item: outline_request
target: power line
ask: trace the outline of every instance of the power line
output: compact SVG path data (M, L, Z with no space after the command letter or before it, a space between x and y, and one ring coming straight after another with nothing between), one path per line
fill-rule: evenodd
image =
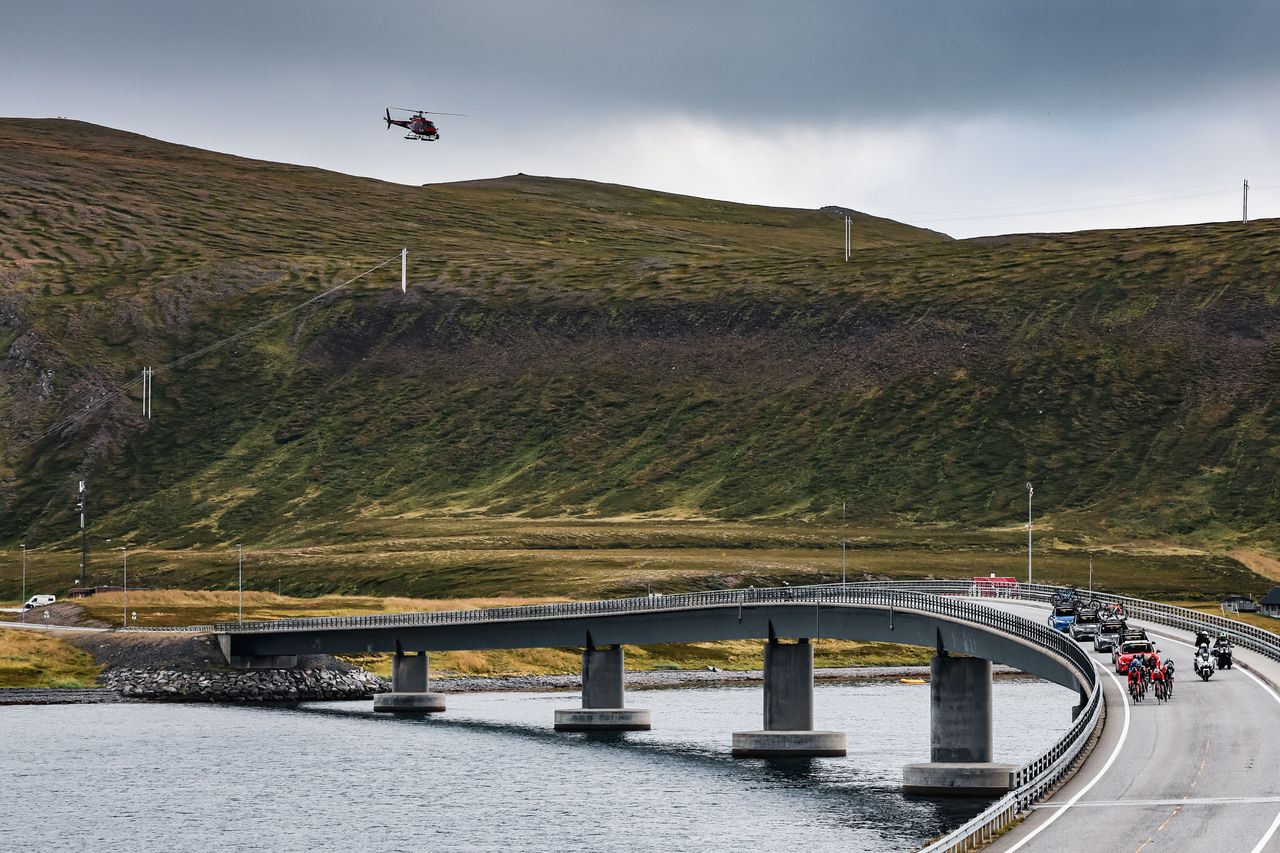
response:
M896 213L899 217L940 221L958 221L970 219L1005 218L1051 213L1084 211L1146 204L1235 193L1236 190L1223 188L1220 183L1138 196L1130 195L1103 197L1073 201L945 211ZM1272 179L1271 183L1251 183L1251 189L1275 188L1280 185ZM1207 189L1208 185L1218 189Z
M155 374L170 371L248 336L303 308L329 296L402 257L402 252L392 256L346 281L236 333L159 367L150 369L147 378L148 391L151 379ZM132 390L143 385L144 380L139 378L91 400L89 404L53 423L33 436L10 447L10 451L19 451L43 440L56 433L76 425L109 402L123 398Z

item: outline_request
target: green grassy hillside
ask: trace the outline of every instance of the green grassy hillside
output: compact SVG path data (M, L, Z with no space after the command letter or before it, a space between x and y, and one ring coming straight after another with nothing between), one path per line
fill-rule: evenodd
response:
M1035 481L1037 508L1073 541L1132 536L1218 547L1276 542L1280 364L1280 229L1275 221L960 241L876 217L857 215L855 261L843 263L840 215L738 205L593 183L522 176L417 188L220 155L69 121L1 120L0 141L0 542L73 543L73 481L86 471L93 487L94 531L173 549L246 540L279 548L419 537L437 517L713 518L762 522L834 518L843 498L858 525L1014 526L1025 509L1024 480ZM78 407L135 379L144 364L163 365L301 302L400 250L411 250L410 294L400 295L397 263L255 335L156 377L155 418L144 422L136 397L111 403L45 439L15 448ZM1016 529L1000 547L1017 548Z

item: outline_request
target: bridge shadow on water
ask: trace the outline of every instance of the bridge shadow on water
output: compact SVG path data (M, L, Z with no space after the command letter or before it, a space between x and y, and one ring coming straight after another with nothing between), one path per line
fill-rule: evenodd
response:
M658 741L645 732L557 732L549 726L436 715L423 718L401 717L312 705L266 708L270 712L334 718L366 725L432 729L517 739L558 750L569 746L607 753L618 753L647 762L710 775L747 789L765 789L808 801L824 819L840 826L865 830L890 825L912 827L919 832L922 842L964 822L987 806L989 800L968 798L929 798L904 795L898 783L859 769L844 758L733 758L727 740L722 748L709 748L705 743Z

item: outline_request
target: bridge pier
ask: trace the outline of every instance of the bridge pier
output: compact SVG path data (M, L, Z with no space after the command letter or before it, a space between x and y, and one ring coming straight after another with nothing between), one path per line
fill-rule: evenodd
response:
M1009 790L1011 774L1018 769L1016 765L992 762L992 665L990 660L967 657L951 657L943 650L932 658L930 688L931 710L931 762L904 766L903 787L907 793L950 796L999 796Z
M842 756L846 754L846 738L843 732L813 730L813 648L807 637L792 644L783 644L771 637L764 647L764 730L735 732L732 737L732 754L736 757L787 757Z
M558 731L626 731L649 730L651 726L651 717L649 709L624 708L624 686L625 664L624 651L619 644L600 650L589 645L582 652L582 709L556 709L554 716L554 728Z
M375 696L373 711L405 715L441 712L445 710L445 695L429 692L429 660L425 651L409 656L398 650L393 658L392 671L392 692Z

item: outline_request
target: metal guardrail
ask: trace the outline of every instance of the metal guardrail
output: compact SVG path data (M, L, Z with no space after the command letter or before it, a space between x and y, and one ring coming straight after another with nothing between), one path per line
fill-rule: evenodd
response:
M121 632L138 633L216 633L215 625L189 625L187 626L132 626L114 629Z
M1081 592L1082 596L1096 598L1100 603L1122 605L1127 617L1153 622L1193 634L1198 630L1226 631L1234 645L1260 654L1270 659L1280 661L1280 635L1247 623L1187 608L1132 597L1100 592ZM969 581L939 580L890 582L884 585L895 588L930 592L941 595L979 596L977 589ZM1047 602L1065 587L1043 584L1020 584L1010 590L1012 594L999 597ZM1000 599L986 594L993 600Z

